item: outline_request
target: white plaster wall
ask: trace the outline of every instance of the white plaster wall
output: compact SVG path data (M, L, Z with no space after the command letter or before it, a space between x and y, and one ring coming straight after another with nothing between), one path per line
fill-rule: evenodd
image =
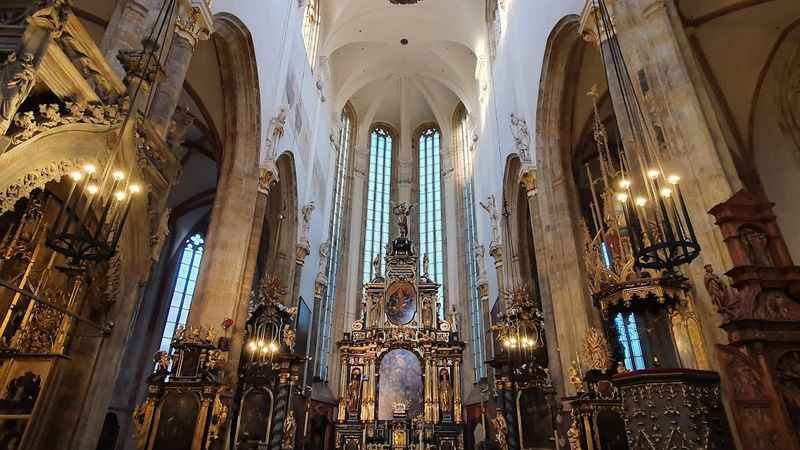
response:
M559 20L567 15L578 14L585 3L581 0L505 0L505 9L501 11L503 27L495 60L488 75L494 79L488 81L489 92L480 104L478 127L479 142L474 164L476 171L476 200L484 202L489 195L494 194L500 207L502 199L502 182L507 156L515 151L510 125L511 113L526 119L531 137L535 135L536 114L540 80L544 54L549 34ZM477 204L478 240L487 247L492 237L488 217ZM492 276L494 263L487 253L487 268L490 284L490 298L494 301L497 295L496 277ZM536 155L535 141L531 141L534 160Z
M313 201L316 206L311 219L312 224L310 237L311 253L306 259L298 293L313 308L313 292L319 257L319 244L327 239L333 166L336 158L329 141L332 117L331 102L323 100L323 96L317 86L320 70L313 71L308 63L302 36L302 23L304 8L299 6L297 0L216 0L213 4L214 14L227 13L240 19L251 33L257 62L260 90L262 133L261 143L262 161L265 157L264 146L269 129L270 120L277 115L281 106L289 104L285 132L277 147L278 154L289 152L294 156L297 184L298 208ZM298 210L298 236L302 220ZM303 126L298 126L298 119Z

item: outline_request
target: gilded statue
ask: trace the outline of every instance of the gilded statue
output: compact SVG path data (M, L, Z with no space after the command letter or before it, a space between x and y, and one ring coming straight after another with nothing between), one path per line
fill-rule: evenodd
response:
M351 373L350 380L347 387L347 394L346 401L347 411L351 413L358 413L360 406L361 377L361 368L354 368Z
M283 330L283 341L289 351L293 353L296 339L296 333L293 329L286 325Z
M569 443L570 450L582 450L581 442L580 440L581 436L581 432L577 422L573 417L571 425L567 432L567 439Z
M444 413L451 413L453 410L453 390L449 371L445 368L441 368L439 374L439 400L440 410Z
M508 433L508 426L502 411L498 408L494 419L492 419L492 425L494 429L495 433L495 439L497 446L498 450L509 450Z
M290 409L285 420L284 425L282 444L282 450L290 450L294 449L295 434L296 424L294 417L294 412Z

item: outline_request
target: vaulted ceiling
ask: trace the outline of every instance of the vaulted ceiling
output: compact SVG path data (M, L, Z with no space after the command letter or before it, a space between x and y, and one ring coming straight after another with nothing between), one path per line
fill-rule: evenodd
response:
M338 108L353 99L360 116L368 121L399 122L400 108L404 108L410 122L434 119L435 114L443 115L455 98L470 106L477 100L475 73L478 55L485 49L485 2L481 0L431 0L409 5L395 5L386 0L329 0L322 4L323 33L320 54L327 58L330 66L332 88ZM373 100L382 104L373 106L375 118L364 117L366 105ZM399 84L405 84L405 95L400 94Z

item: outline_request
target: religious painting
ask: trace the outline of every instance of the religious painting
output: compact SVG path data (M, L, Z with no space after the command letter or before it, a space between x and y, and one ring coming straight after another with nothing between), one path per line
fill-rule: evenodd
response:
M379 396L378 415L378 420L391 420L393 416L393 404L398 403L406 404L407 417L413 418L422 413L423 388L421 363L417 356L411 351L403 349L389 351L380 361L378 396Z
M388 288L386 293L387 301L386 314L389 321L396 325L406 325L414 318L416 311L416 292L414 287L410 282L404 281L399 281L394 283Z
M161 407L159 422L153 447L155 449L184 450L191 450L197 418L199 411L199 400L195 394L189 392L180 394L169 394L164 400Z
M253 389L246 393L242 403L237 441L241 449L258 449L259 443L267 443L270 426L270 420L272 409L272 396L268 390L264 389Z

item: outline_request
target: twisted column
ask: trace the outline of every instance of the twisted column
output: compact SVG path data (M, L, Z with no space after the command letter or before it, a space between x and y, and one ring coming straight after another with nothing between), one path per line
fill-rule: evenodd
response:
M288 410L291 385L290 382L290 374L286 372L279 373L279 379L272 421L272 429L270 435L270 439L269 450L281 450L284 430L284 424Z

